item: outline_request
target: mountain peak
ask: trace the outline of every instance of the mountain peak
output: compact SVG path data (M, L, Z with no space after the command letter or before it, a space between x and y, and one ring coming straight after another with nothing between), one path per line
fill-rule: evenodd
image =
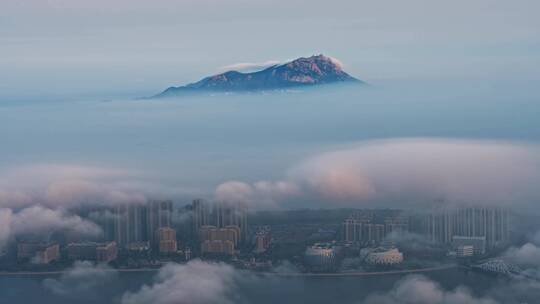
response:
M282 89L294 87L318 85L345 82L362 84L363 82L351 76L343 71L343 66L340 61L332 57L320 54L309 57L301 57L292 61L282 64L275 65L259 71L250 73L244 73L236 71L229 71L219 74L207 77L197 82L179 87L171 87L155 97L169 97L188 92L209 91L215 92L248 91L260 91Z
M324 66L330 67L336 70L342 70L342 64L338 59L320 54L318 55L314 55L310 57L301 57L297 59L290 62L292 64L306 64L306 63Z

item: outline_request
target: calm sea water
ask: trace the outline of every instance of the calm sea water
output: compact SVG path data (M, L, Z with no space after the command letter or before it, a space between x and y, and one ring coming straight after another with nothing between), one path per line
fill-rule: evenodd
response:
M235 295L234 297L238 303L314 303L360 303L370 294L388 292L404 275L387 275L383 276L361 277L305 277L301 278L263 277L255 280L243 281L232 291ZM1 292L0 303L39 303L43 304L86 303L119 303L121 296L127 291L136 291L144 284L150 284L156 273L122 273L105 288L89 293L81 293L69 296L55 295L44 286L43 281L47 278L41 277L0 277L0 288ZM505 279L459 269L450 269L427 274L429 278L439 283L444 289L451 290L459 286L467 286L475 296L484 296Z

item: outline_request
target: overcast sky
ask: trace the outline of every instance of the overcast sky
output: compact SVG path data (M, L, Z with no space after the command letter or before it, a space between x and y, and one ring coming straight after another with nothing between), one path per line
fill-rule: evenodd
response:
M306 1L200 0L162 0L154 1L132 0L2 0L0 12L0 99L55 96L74 97L94 97L135 96L153 93L171 85L183 84L219 71L220 67L242 62L281 61L301 56L322 53L339 58L350 73L362 79L377 83L385 81L452 80L505 82L510 81L537 81L540 68L540 19L536 17L540 7L539 1L470 0L444 1L416 0L409 1L317 0Z

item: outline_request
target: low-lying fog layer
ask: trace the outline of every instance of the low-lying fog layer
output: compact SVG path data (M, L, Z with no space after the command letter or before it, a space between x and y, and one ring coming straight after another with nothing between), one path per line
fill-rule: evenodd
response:
M95 184L114 185L121 189L185 199L200 195L212 195L219 184L228 181L256 182L281 180L294 168L309 158L337 150L356 149L360 146L387 144L387 149L398 151L403 138L416 138L408 150L432 148L449 151L442 161L452 163L454 148L458 149L458 162L467 163L471 151L476 160L482 159L482 154L487 153L492 162L505 162L514 167L513 159L536 162L535 149L530 149L540 138L538 97L526 86L492 87L480 84L435 86L431 84L410 86L356 88L331 86L317 89L262 94L206 95L173 99L149 100L50 101L14 102L7 100L0 103L0 138L2 145L0 164L0 202L6 205L6 197L13 199L14 191L22 201L30 188L33 196L46 187L48 198L57 201L76 188L83 188L87 191L104 191L92 188ZM381 161L393 160L398 157L407 162L407 157L396 155L382 155ZM89 184L70 185L67 191L61 184L76 181L93 182ZM122 196L111 188L106 196ZM367 142L390 138L390 143ZM483 170L490 168L488 161L481 164ZM440 146L429 145L434 137ZM137 197L115 197L135 201ZM373 163L377 157L370 156L369 162Z

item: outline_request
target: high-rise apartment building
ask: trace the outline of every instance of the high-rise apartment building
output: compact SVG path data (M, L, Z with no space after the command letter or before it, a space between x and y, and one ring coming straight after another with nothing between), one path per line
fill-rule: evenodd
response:
M247 237L247 230L248 226L247 219L247 207L240 203L216 203L215 208L215 225L218 227L237 226L240 230L240 241L245 241Z
M342 224L343 240L350 242L358 242L371 245L381 243L387 235L393 232L396 233L401 233L409 230L408 221L407 217L400 216L398 217L387 217L384 221L384 225L380 219L379 222L373 222L372 217L352 217L345 220Z
M211 207L208 202L202 199L195 199L192 204L192 208L193 216L192 214L193 228L193 232L197 237L199 232L200 227L212 224L211 217Z
M385 236L385 226L382 224L375 224L369 223L367 224L363 224L362 227L362 242L368 244L379 244L384 240Z
M349 218L344 221L342 225L343 236L343 240L347 241L348 242L356 242L361 240L362 238L362 221L353 218Z
M172 201L166 200L154 200L147 203L146 228L147 239L154 248L158 247L159 239L156 238L159 228L170 228L172 225L172 218L173 210Z
M247 208L245 205L238 203L227 203L219 202L211 204L201 199L193 200L192 206L193 216L193 230L196 236L200 236L200 227L212 225L218 228L224 228L230 226L237 226L240 230L239 241L245 241L247 237L248 220L247 217Z
M509 210L497 207L487 207L479 208L469 207L467 208L445 209L427 215L425 231L432 241L448 244L452 242L454 236L469 237L485 237L487 249L502 244L509 242Z
M400 216L393 216L385 218L384 222L385 228L385 233L386 235L393 234L400 235L405 233L409 231L409 219L407 216L403 216L399 215Z
M114 239L120 246L125 247L128 243L142 241L146 239L145 227L146 223L146 212L145 205L133 203L134 204L127 204L119 205L114 207L114 218L115 222Z
M114 221L114 239L120 246L124 247L131 243L149 241L152 247L157 248L159 244L156 237L158 229L171 226L172 216L173 210L172 205L172 201L164 201L155 200L144 203L125 204L116 206L113 211Z

